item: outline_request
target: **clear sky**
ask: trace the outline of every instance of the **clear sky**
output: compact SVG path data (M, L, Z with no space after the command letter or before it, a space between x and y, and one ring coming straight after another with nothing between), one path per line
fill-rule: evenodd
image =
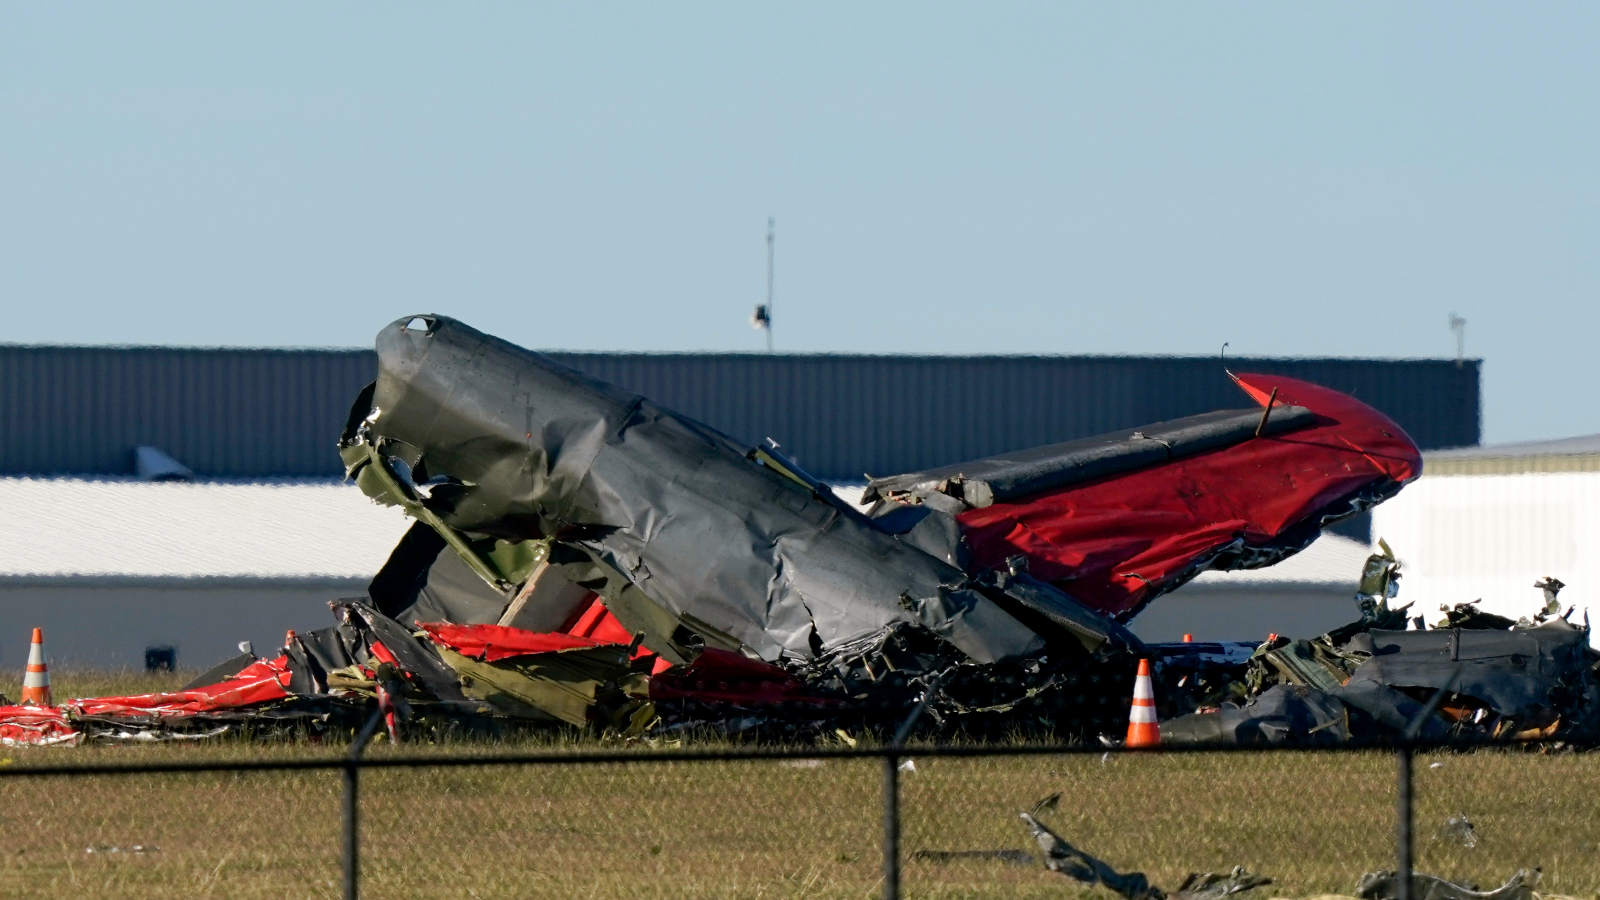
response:
M437 310L534 348L757 351L764 343L747 318L763 296L765 219L777 216L776 341L781 351L1212 354L1227 340L1230 355L1453 356L1450 312L1467 318L1467 354L1484 358L1486 440L1496 442L1598 432L1600 7L1582 4L914 4L121 4L0 5L0 340L19 342L355 346L400 314Z

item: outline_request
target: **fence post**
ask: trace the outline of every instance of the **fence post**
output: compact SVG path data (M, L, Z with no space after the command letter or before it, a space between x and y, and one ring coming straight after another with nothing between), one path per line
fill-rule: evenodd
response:
M343 894L344 900L359 900L358 819L358 788L359 764L355 759L348 759L343 768L343 816L342 825L343 843L342 854Z
M1396 835L1397 857L1397 869L1396 873L1398 900L1411 900L1412 872L1412 828L1413 824L1412 789L1413 751L1408 741L1397 750L1397 830Z
M883 758L884 785L883 838L884 900L899 900L900 872L899 787L898 782L899 758L895 751L901 748L918 719L951 670L947 670L934 677L891 739L888 750Z
M899 758L891 752L883 755L883 873L884 879L883 900L899 900L900 874L898 766Z
M385 718L380 708L371 717L352 743L343 766L342 867L344 900L359 900L359 872L358 785L360 761L365 748Z

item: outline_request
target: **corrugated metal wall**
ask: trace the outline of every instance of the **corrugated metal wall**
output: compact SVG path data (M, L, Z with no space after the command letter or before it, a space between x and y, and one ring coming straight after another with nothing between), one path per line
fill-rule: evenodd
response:
M790 449L814 475L838 479L905 472L1225 408L1253 405L1225 375L1216 358L795 356L557 353L560 360L753 442L769 435ZM1277 373L1310 380L1354 395L1390 414L1424 449L1477 444L1480 434L1478 366L1476 362L1300 359L1229 359L1233 370Z
M553 353L557 359L753 442L771 435L821 478L847 479L909 471L1211 410L1251 405L1224 375L1216 358L1126 357L942 357L813 355ZM205 477L335 476L339 470L333 444L354 395L375 374L375 355L369 351L302 351L148 348L9 347L0 348L0 474L124 474L131 471L131 450L140 443L158 446ZM1476 361L1302 360L1229 359L1231 369L1297 376L1354 394L1388 413L1425 448L1472 445L1479 440L1479 369Z
M341 470L334 445L355 394L375 376L376 356L372 351L299 351L143 348L0 347L0 474L131 474L133 447L144 444L158 447L205 477L337 476Z

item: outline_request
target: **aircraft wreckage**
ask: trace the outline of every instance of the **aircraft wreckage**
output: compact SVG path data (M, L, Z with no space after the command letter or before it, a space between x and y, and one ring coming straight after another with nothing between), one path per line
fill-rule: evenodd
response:
M292 637L275 658L229 660L180 693L76 701L4 720L0 738L71 740L133 734L206 734L247 723L252 730L342 728L364 719L376 698L399 728L421 734L557 722L624 734L703 727L781 739L897 723L920 701L925 728L980 735L1019 730L1076 738L1116 732L1125 720L1135 661L1163 654L1124 627L1145 605L1206 570L1265 567L1304 548L1327 526L1383 501L1421 473L1420 451L1397 425L1371 407L1323 387L1275 375L1231 375L1252 405L915 473L871 479L860 507L843 500L770 441L752 448L692 419L444 316L399 319L378 335L379 378L357 397L338 445L349 477L374 501L401 507L416 520L362 597L333 602L338 625ZM1173 651L1172 672L1194 663L1196 649ZM1241 663L1221 650L1218 666Z

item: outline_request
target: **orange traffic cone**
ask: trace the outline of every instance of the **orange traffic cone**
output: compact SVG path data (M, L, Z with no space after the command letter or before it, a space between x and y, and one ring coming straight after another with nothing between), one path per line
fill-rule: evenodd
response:
M1159 729L1154 702L1153 687L1148 660L1141 659L1138 666L1125 746L1130 748L1158 746L1160 742Z
M21 704L49 707L53 706L53 700L41 629L37 627L33 629L31 645L21 695Z

